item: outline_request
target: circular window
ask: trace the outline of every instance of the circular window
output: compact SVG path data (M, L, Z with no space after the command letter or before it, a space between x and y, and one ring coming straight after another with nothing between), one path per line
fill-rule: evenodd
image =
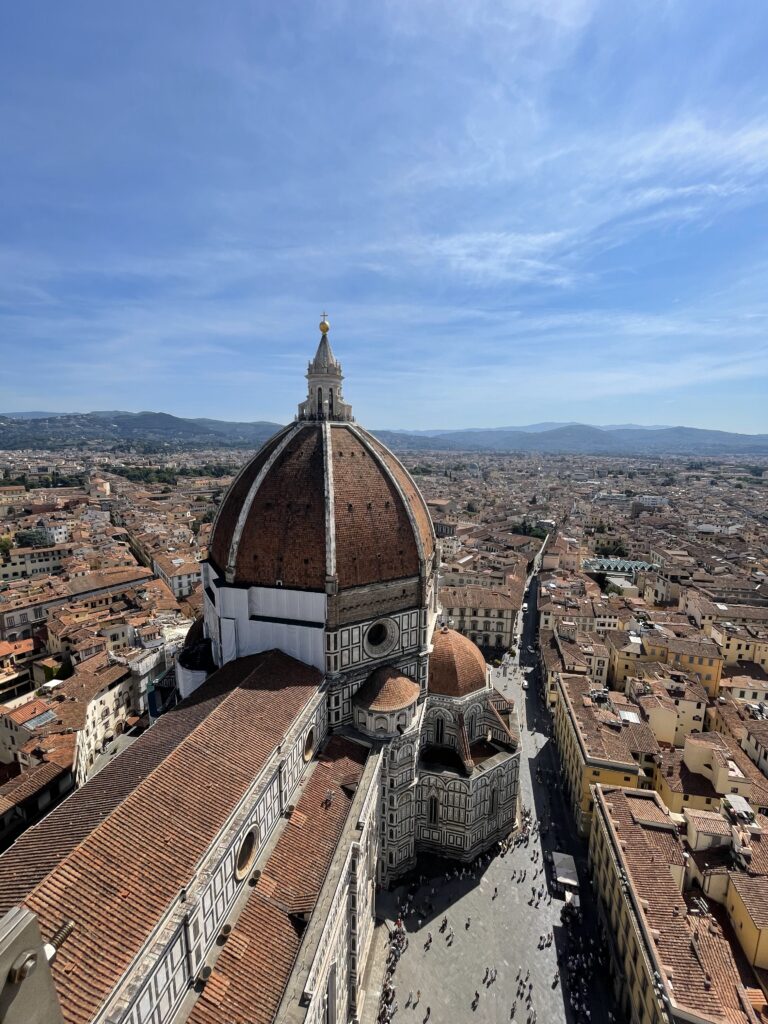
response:
M306 736L304 745L303 756L305 762L308 762L312 758L315 747L315 735L314 728L310 728Z
M256 832L253 828L247 834L243 840L237 855L235 870L235 876L238 881L243 879L249 872L254 862L257 851L257 837Z
M388 654L396 645L399 633L397 623L391 619L381 619L371 625L366 632L364 639L365 650L369 657L377 658Z
M385 623L379 622L373 625L368 632L367 638L369 645L374 647L383 645L386 641L388 634Z

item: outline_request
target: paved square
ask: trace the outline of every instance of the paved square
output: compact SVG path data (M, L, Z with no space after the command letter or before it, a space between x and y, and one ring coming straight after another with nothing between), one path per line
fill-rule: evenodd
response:
M524 675L515 667L506 679L499 670L493 683L515 699L520 717L522 743L520 782L521 801L545 822L550 817L554 825L543 837L533 834L527 846L521 845L487 861L472 875L446 878L447 862L434 866L432 875L417 891L412 905L423 909L430 902L433 909L410 914L405 922L409 945L398 962L393 980L399 1010L393 1019L399 1024L422 1022L429 1008L429 1024L453 1024L535 1020L539 1024L572 1024L576 1021L607 1022L610 1004L603 971L596 978L577 970L572 989L553 982L558 965L566 976L568 958L595 945L594 919L588 908L585 922L574 941L560 919L563 901L548 892L542 868L542 839L545 850L560 849L575 855L585 900L590 900L586 871L586 845L576 838L559 784L556 753L548 736L549 716L540 706L534 679L525 693L520 688ZM379 906L390 924L408 889L403 885L389 894L380 895ZM579 987L587 992L588 1012L572 1010L570 993ZM519 993L518 978L530 971L531 1005ZM545 894L538 907L530 903L532 886L545 884ZM417 1005L405 1006L409 993L421 991ZM483 981L487 968L496 968L495 982ZM552 945L540 947L540 939L552 931ZM449 925L443 934L439 929L445 914ZM433 941L425 950L429 932ZM581 1006L583 995L574 999Z

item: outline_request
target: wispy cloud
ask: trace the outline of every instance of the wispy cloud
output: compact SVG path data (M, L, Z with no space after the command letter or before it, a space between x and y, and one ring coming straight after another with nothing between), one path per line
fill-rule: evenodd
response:
M0 408L151 407L186 413L277 419L292 415L320 309L327 303L357 412L376 426L448 426L459 408L465 424L584 416L585 404L596 403L588 418L663 420L658 402L675 401L680 420L707 416L718 424L768 429L766 403L743 400L749 389L768 388L765 351L768 308L768 124L764 104L768 12L753 4L749 18L728 21L692 0L666 4L539 0L360 4L339 0L301 13L233 0L226 18L197 6L180 23L172 4L158 3L151 29L131 8L87 21L54 9L44 29L17 6L0 42L9 94L0 100L5 156L0 172L0 359Z

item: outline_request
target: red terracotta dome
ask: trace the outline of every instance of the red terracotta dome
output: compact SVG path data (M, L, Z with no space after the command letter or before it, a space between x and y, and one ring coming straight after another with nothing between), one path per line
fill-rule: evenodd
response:
M419 685L413 680L393 668L385 666L374 671L353 698L354 703L371 711L391 712L405 709L417 701L420 693Z
M486 687L486 664L480 649L470 640L454 630L443 628L435 630L432 640L433 648L429 661L429 692L450 697L462 697Z
M424 500L408 472L390 451L356 423L300 419L272 437L238 475L223 500L212 531L208 560L231 584L323 591L333 584L337 590L419 576L435 551L434 529Z

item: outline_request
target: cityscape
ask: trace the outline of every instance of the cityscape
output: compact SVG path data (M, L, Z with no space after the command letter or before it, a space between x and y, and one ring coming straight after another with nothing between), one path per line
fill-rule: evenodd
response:
M757 0L469 0L140 1L128 5L44 0L4 8L0 43L0 1024L768 1024L768 5Z
M2 452L0 599L0 891L3 895L6 1020L111 1021L391 1020L670 1021L754 1021L766 1018L768 831L768 457L593 455L403 450L399 457L356 423L325 318L296 419L255 449L83 441L55 449ZM104 920L120 921L118 944L108 943Z

